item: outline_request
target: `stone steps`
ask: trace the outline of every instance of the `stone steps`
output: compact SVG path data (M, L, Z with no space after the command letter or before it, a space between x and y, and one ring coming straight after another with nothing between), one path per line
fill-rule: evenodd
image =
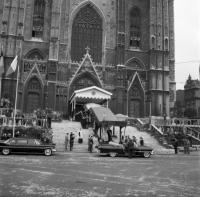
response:
M122 135L124 135L124 131L125 129L125 134L126 136L130 136L130 137L134 136L136 137L138 142L139 142L140 137L143 137L144 141L144 144L153 148L154 149L154 153L157 154L173 154L174 152L174 150L173 149L169 149L165 148L159 144L159 142L152 136L148 133L143 131L139 131L136 127L128 126L127 127L122 129ZM119 128L118 130L116 126L115 132L116 131L115 133L118 137L119 135Z
M56 147L57 151L65 151L65 135L68 131L68 133L73 132L75 135L74 147L73 152L87 152L88 146L88 136L92 134L93 134L93 130L91 128L89 129L82 129L81 124L78 122L73 122L65 120L61 122L53 122L52 126L53 134L53 142L56 143ZM131 126L128 126L122 129L122 135L124 135L124 129L125 129L125 135L130 136L130 137L135 136L139 142L139 137L143 137L145 145L149 146L153 148L155 154L174 154L174 150L172 149L167 149L160 145L156 139L148 133L146 132L140 131L136 128ZM82 144L78 143L78 133L81 129L82 132L83 142ZM118 137L119 139L119 129L117 126L115 129L115 133Z
M82 152L83 150L87 151L87 144L88 136L92 134L94 134L93 133L92 129L82 129L80 122L77 122L64 120L61 122L53 122L52 124L53 138L53 142L56 143L56 150L59 151L65 151L65 137L66 133L68 133L72 132L75 134L74 149L75 152ZM78 143L78 134L80 130L82 131L83 143L81 144Z

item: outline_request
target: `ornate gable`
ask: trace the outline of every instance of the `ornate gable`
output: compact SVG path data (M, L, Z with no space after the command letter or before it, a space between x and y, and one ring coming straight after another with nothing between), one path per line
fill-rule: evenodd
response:
M87 49L87 51L79 67L73 77L70 83L70 85L71 85L75 78L76 78L81 75L85 73L89 73L98 80L101 85L102 86L103 86L102 82L98 73L94 65L93 64L91 57L89 54L88 50L90 49Z
M34 76L35 76L40 79L43 85L44 85L44 80L39 70L37 63L35 63L32 68L28 74L23 76L23 82L25 83L31 78Z

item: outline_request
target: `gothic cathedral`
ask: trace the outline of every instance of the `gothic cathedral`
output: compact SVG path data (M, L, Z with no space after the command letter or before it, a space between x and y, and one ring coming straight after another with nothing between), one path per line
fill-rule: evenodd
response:
M174 53L174 0L0 0L0 43L2 47L4 58L4 72L2 75L2 92L1 96L9 98L14 103L17 72L7 76L5 74L16 54L19 53L19 57L18 61L20 70L17 107L27 114L38 108L44 109L48 107L56 111L62 111L66 116L69 112L69 100L74 90L80 89L91 86L96 86L104 89L112 93L112 98L108 105L114 113L126 114L132 117L143 117L151 115L158 116L170 115L170 110L174 106L176 86L175 82Z

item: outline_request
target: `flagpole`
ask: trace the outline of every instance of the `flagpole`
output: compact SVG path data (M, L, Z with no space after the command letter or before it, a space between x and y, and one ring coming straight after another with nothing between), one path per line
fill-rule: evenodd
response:
M3 54L3 44L1 44L1 51L0 64L2 65L0 65L2 68L0 68L1 69L0 78L0 103L1 105L2 93L2 75L4 71L4 61L3 57L4 59ZM2 70L3 69L3 72Z
M13 138L15 136L15 132L16 120L16 115L17 101L18 97L17 99L18 95L18 91L19 77L19 65L17 65L17 80L16 87L15 102L14 110L13 125Z

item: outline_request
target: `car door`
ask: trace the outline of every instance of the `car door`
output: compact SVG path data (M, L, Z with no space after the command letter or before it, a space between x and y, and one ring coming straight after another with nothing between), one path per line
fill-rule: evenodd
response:
M6 148L9 148L11 152L15 152L16 146L16 140L14 139L9 139L9 143L8 141Z
M15 152L20 153L25 152L29 152L28 146L27 139L16 139L15 149L12 151Z
M40 141L36 139L29 139L28 142L29 149L31 153L43 153L43 149L42 149Z

